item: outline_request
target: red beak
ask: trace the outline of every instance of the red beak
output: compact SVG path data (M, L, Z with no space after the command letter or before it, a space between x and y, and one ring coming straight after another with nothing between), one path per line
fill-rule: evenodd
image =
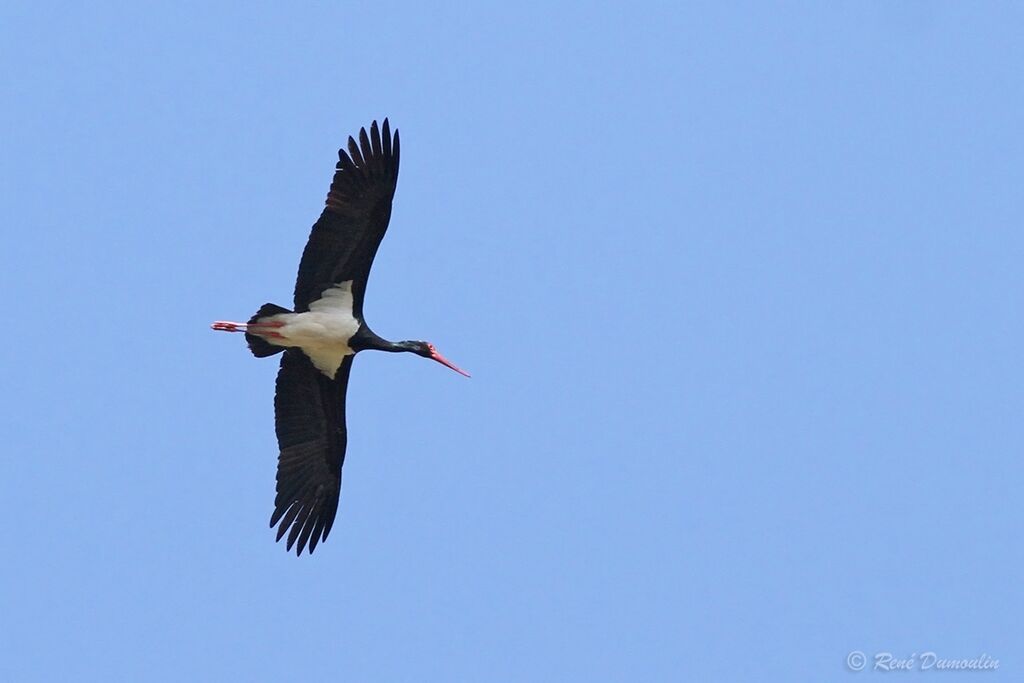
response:
M432 359L444 365L458 373L466 377L470 377L469 373L461 369L445 358L437 351L432 344L429 347Z

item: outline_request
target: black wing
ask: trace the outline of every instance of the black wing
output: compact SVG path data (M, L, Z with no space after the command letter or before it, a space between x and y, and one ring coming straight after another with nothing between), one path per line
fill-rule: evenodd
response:
M301 554L308 540L310 553L328 536L336 515L340 492L342 467L346 450L345 397L353 356L346 356L333 380L317 370L307 356L296 347L284 351L276 384L275 407L276 431L280 450L277 475L277 494L270 527L280 524L277 534L278 542L288 531L287 550L297 542L297 554Z
M354 315L361 320L364 294L371 265L389 223L392 200L396 187L399 163L399 137L397 129L392 140L389 122L385 119L380 132L375 121L371 124L369 137L365 128L360 130L358 143L349 136L348 152L340 148L339 158L324 210L312 230L300 263L294 298L294 311L301 312L308 310L309 304L319 298L324 290L344 281L353 280Z

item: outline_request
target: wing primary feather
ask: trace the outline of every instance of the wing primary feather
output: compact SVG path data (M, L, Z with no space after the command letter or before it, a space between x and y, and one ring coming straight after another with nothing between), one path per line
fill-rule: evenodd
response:
M287 510L289 506L283 506L279 504L276 504L275 509L271 516L269 526L272 528L277 525L283 515Z
M349 154L357 167L361 168L365 166L365 163L362 157L358 146L355 140L352 136L349 136L348 143Z
M354 175L358 173L357 167L353 161L348 155L344 149L339 149L339 160L337 168L350 173Z
M319 542L326 520L326 512L322 511L318 516L310 537L309 548L309 553L312 554Z
M296 517L299 513L302 507L300 500L296 500L291 504L283 518L278 529L276 537L276 541L280 541L289 528Z
M321 539L326 540L333 526L336 516L338 507L337 504L332 504L327 511L326 520Z
M320 515L318 508L317 502L313 502L313 508L303 524L302 529L298 536L297 555L300 555L305 547Z
M307 500L302 504L302 509L292 524L290 532L287 539L286 550L291 550L304 524L312 513L312 507L313 501Z
M366 170L369 175L374 175L374 167L376 164L376 160L370 145L369 139L365 128L360 128L359 140L363 157L366 163Z
M382 157L383 155L380 135L377 122L373 120L370 130L370 135L372 146L372 150L375 157Z
M392 153L392 142L389 121L386 117L383 122L382 131L383 153L385 157L391 157Z

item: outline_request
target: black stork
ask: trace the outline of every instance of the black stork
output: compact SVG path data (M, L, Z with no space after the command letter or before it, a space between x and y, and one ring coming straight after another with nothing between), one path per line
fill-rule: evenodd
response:
M420 341L389 342L373 332L363 319L363 301L371 265L389 222L399 167L399 135L396 128L393 138L387 118L379 130L376 121L359 131L359 143L349 136L347 152L342 148L322 214L312 228L299 265L293 311L268 302L246 323L216 321L210 326L216 331L243 332L254 357L267 357L283 352L276 383L275 418L279 452L275 506L269 526L278 526L277 541L287 534L286 549L300 555L308 543L309 554L328 536L336 516L347 440L345 417L346 391L354 355L365 350L413 353L434 360L468 377L467 373L440 355L431 343Z

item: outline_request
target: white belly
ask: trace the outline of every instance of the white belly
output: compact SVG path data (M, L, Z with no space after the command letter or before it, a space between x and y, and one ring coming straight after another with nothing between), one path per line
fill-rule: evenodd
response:
M325 291L320 299L310 304L309 311L301 313L283 313L260 320L284 323L273 331L278 333L272 337L265 337L267 341L275 345L301 348L319 370L329 377L333 378L345 356L353 354L348 342L359 329L359 322L352 314L351 280Z

